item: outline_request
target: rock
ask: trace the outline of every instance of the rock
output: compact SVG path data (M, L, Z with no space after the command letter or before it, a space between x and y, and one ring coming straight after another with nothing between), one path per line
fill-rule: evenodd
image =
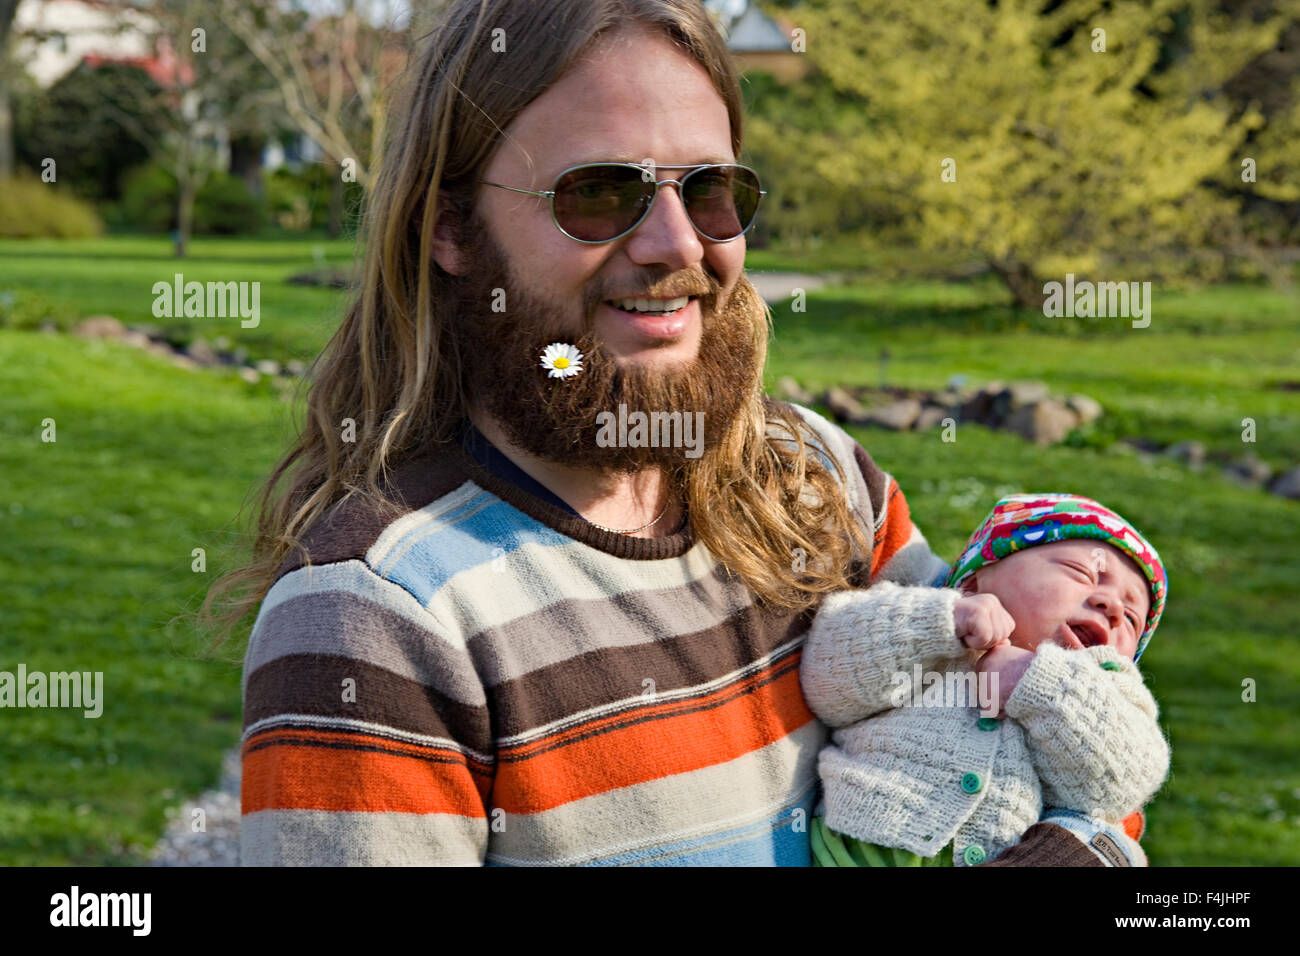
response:
M805 406L811 405L814 400L812 394L802 387L797 380L789 376L783 376L778 380L775 390L776 397L782 400Z
M180 353L174 353L170 356L172 363L181 368L192 371L199 367L197 363L192 359L185 355Z
M1253 454L1248 454L1224 467L1225 476L1241 484L1252 486L1259 486L1267 484L1272 477L1272 470L1270 466L1260 460Z
M262 375L270 377L278 376L281 372L281 366L279 362L269 359L265 359L257 361L254 366L258 372Z
M204 338L195 338L185 349L185 354L199 365L208 366L214 366L220 364L220 359L216 350Z
M1281 474L1270 484L1268 489L1271 493L1291 499L1300 499L1300 466L1296 466Z
M175 354L174 350L165 342L151 340L145 347L146 351L161 357L170 358Z
M143 349L147 349L151 341L148 335L143 332L133 329L128 329L122 336L120 340L123 344Z
M285 372L290 375L295 376L301 376L305 374L307 370L306 364L300 360L292 359L287 362L285 366Z
M1079 394L1071 394L1066 400L1066 406L1077 414L1080 425L1086 425L1101 417L1103 409L1100 403L1088 396Z
M1004 387L1001 382L993 382L978 390L962 404L960 412L962 421L969 422L983 423L988 420L995 396L1002 392Z
M86 318L77 323L73 329L73 334L79 337L89 339L120 339L126 331L126 327L116 318L106 315L99 315Z
M260 381L261 375L255 368L245 366L239 369L239 377L251 385L255 385Z
M222 336L214 337L212 344L215 349L219 351L228 351L234 346L232 340L227 336Z
M1049 399L1049 390L1044 382L1014 382L1003 389L993 397L989 414L994 425L1004 422L1015 411Z
M836 386L828 389L824 397L824 402L838 421L859 424L866 420L866 410L855 398L842 388Z
M959 410L967 398L956 391L949 390L931 394L927 399L928 402L945 409L954 410Z
M1169 457L1182 462L1193 468L1198 468L1203 465L1206 457L1206 449L1202 442L1192 440L1187 440L1174 443L1164 450L1164 454Z
M927 431L942 423L944 419L950 417L950 408L939 405L925 405L912 426L915 431Z
M876 426L898 431L910 429L922 412L921 402L916 399L908 398L885 405L873 407L867 410L865 419L866 423Z
M1047 399L1017 409L1008 416L1004 424L1005 429L1039 445L1049 445L1061 441L1078 423L1078 416L1063 404L1055 400Z

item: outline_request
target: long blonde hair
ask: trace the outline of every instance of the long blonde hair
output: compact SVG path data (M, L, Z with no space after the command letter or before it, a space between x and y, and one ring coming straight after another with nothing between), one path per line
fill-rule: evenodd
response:
M704 67L728 109L733 150L740 157L742 100L737 76L724 42L699 0L456 0L423 54L406 69L405 86L388 124L389 140L364 213L365 259L357 298L311 372L306 419L296 440L261 490L252 562L216 581L199 610L200 622L215 635L211 652L260 605L290 550L302 550L302 536L329 508L355 494L386 503L380 485L391 465L414 450L451 440L466 410L460 353L447 325L445 274L432 262L431 249L440 196L457 223L469 219L471 189L495 151L502 130L604 33L635 24L664 33ZM762 398L762 374L771 314L745 279L737 289L754 300L757 365L749 399L721 442L683 471L683 491L697 538L765 603L802 610L823 593L846 587L855 544L870 553L846 503L840 480L807 451L803 420ZM482 37L502 28L511 52L509 82L503 82L500 57ZM779 418L796 440L769 440L768 422ZM356 421L355 441L343 441L339 428L346 417ZM805 566L791 559L797 548L814 558Z

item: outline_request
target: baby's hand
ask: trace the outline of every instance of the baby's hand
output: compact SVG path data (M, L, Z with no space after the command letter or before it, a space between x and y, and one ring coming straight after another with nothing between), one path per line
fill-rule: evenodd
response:
M976 673L990 672L997 675L996 687L997 693L997 717L1005 717L1005 706L1016 686L1035 658L1035 652L1013 646L1008 643L996 647L981 656L976 665Z
M985 650L1008 641L1015 628L1015 622L994 594L983 593L960 598L954 604L954 623L956 635L966 647L976 650Z

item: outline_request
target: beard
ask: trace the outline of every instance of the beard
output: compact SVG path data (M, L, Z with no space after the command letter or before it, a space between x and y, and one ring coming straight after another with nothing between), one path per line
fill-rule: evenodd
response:
M643 287L655 286L655 296L697 295L703 324L697 357L663 369L620 364L605 348L593 326L595 311L606 295L596 282L585 290L581 323L571 309L535 295L514 277L504 252L475 213L468 224L462 249L470 271L451 280L448 325L461 363L463 393L476 408L492 417L516 447L542 460L607 473L629 473L656 466L678 474L692 462L715 452L743 412L761 396L761 365L765 351L766 313L761 299L743 274L724 301L719 281L704 272L673 273L665 267L641 274ZM613 443L601 438L600 418L621 417L623 405L631 422L635 412L668 414L703 423L702 447L687 457L686 450L668 443ZM568 378L551 378L540 360L545 347L555 342L573 344L582 354L582 371ZM492 311L502 297L504 291L504 311Z

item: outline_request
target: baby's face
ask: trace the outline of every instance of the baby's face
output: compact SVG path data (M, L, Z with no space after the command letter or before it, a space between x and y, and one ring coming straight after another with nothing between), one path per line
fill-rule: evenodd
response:
M1017 625L1010 639L1014 646L1035 652L1040 643L1051 642L1070 650L1099 645L1112 646L1125 657L1132 658L1146 622L1150 599L1149 585L1135 563L1114 545L1086 539L1074 539L1032 547L999 560L974 574L974 587L967 583L969 593L994 593Z

